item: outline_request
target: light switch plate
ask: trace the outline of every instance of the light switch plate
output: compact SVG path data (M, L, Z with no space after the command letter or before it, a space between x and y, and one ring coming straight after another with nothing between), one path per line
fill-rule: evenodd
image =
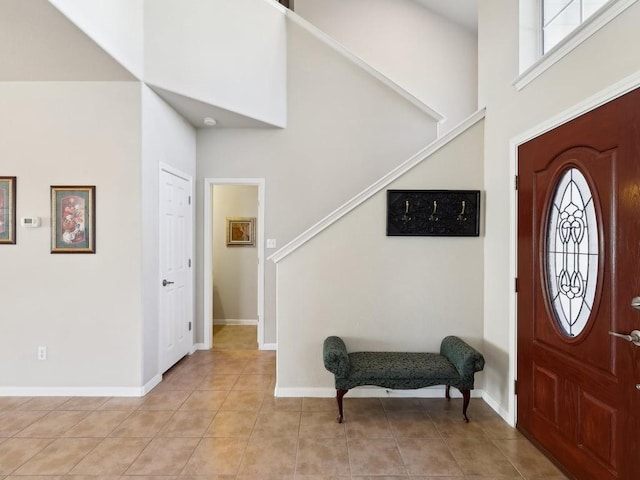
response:
M267 239L266 242L266 247L269 248L276 248L277 243L276 240L277 239Z

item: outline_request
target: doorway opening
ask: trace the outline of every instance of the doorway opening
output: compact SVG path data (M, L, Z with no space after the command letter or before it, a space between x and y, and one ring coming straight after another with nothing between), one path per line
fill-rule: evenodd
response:
M205 179L204 192L204 295L204 347L208 349L213 347L214 326L220 331L226 326L239 326L255 330L257 349L263 349L264 339L264 179L212 179Z

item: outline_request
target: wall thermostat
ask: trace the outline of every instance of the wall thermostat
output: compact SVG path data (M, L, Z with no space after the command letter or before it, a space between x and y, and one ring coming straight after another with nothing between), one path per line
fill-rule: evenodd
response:
M21 220L21 225L26 228L35 228L40 226L41 225L41 221L40 217L22 217Z

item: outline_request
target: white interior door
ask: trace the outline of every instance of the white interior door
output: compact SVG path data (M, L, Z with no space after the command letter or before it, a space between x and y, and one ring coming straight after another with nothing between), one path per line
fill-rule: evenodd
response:
M192 211L190 198L191 192L191 180L182 177L161 168L160 175L160 224L159 241L160 263L160 363L162 373L191 351L193 344L193 332L192 281L191 269L192 229L191 225Z

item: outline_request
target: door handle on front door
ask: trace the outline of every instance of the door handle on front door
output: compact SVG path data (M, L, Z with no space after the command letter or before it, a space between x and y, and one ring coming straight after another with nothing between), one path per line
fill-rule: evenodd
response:
M631 302L631 307L636 310L640 310L640 296L638 297L634 297Z
M170 285L175 283L171 281L167 281L165 278L162 283L162 286L165 286Z
M622 334L610 331L609 334L616 337L621 338L633 343L637 346L640 346L640 330L634 330L629 334Z

